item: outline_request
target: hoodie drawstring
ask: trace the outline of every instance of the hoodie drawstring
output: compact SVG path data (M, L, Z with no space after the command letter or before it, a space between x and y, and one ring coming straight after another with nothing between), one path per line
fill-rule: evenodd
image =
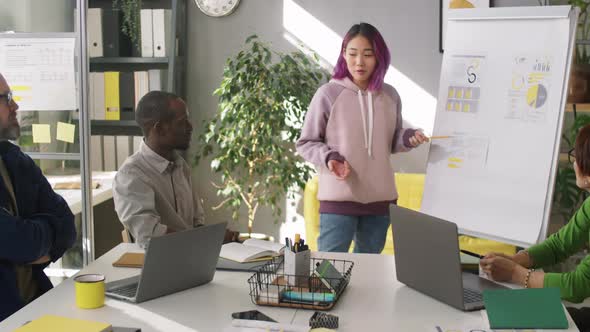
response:
M364 105L362 95L362 93L359 89L358 92L358 96L360 107L361 115L363 124L364 140L365 144L365 148L368 148L368 143L366 126L366 122L364 109Z
M372 148L373 118L374 113L373 106L372 94L369 90L368 95L368 113L365 118L364 104L361 90L358 90L358 96L361 114L362 119L363 123L363 127L365 146L368 152L368 156L371 157L372 155ZM367 130L367 123L368 125L368 133Z
M368 107L369 111L368 116L368 124L369 128L368 133L368 154L370 158L372 155L373 127L374 123L373 119L374 115L373 105L372 94L369 90L368 95Z

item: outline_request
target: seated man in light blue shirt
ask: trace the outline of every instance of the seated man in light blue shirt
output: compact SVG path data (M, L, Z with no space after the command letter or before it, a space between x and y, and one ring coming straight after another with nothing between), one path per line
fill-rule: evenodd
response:
M115 208L120 220L136 242L144 247L152 236L159 236L167 233L189 229L204 224L204 215L200 201L193 191L190 167L177 151L188 149L193 129L189 119L187 107L182 99L171 93L159 91L151 91L138 102L135 119L143 131L144 139L138 151L127 159L118 171L113 184L113 193ZM231 240L238 235L233 232L228 232L225 240Z

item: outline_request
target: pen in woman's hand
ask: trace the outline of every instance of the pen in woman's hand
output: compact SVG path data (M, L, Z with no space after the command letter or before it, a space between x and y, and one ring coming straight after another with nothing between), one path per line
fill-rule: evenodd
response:
M461 249L460 252L461 252L467 255L475 257L480 259L484 258L484 256L473 252Z

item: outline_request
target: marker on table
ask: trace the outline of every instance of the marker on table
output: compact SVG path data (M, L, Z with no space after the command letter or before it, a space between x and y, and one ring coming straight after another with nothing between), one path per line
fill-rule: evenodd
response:
M446 139L451 138L454 136L447 135L443 135L441 136L433 136L429 137L430 140L437 139Z
M460 252L461 252L467 255L479 258L480 259L484 258L484 256L473 252L461 249Z

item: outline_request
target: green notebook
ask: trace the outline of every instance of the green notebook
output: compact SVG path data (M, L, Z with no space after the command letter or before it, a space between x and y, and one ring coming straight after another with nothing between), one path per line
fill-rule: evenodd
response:
M483 297L491 329L568 329L568 323L560 297L560 290L557 288L538 288L534 289L516 289L484 290Z

